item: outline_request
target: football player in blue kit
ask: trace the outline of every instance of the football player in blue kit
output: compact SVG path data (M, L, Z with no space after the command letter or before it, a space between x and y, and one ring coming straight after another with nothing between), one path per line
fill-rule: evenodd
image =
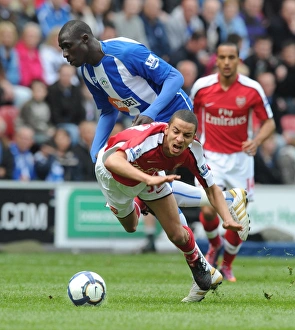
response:
M174 112L180 109L192 110L192 104L187 94L181 89L184 80L180 72L141 44L133 40L121 37L104 41L97 40L93 35L89 26L84 22L77 20L72 20L65 24L60 31L58 40L64 56L71 65L81 68L83 78L96 103L97 107L101 112L90 155L95 163L98 151L105 145L114 126L119 112L131 116L139 116L136 121L136 125L148 123L155 121L168 122Z
M192 111L192 104L187 94L181 89L184 79L180 72L137 41L121 37L102 41L95 38L90 28L85 22L78 20L71 20L64 25L59 32L58 41L64 56L70 64L76 67L81 67L81 72L84 80L95 101L97 108L100 112L100 115L90 153L94 163L96 162L98 153L105 145L120 113L130 116L135 117L134 125L147 124L155 121L167 123L176 111L181 109ZM173 191L179 206L197 206L210 205L206 195L201 188L197 188L176 180L172 185ZM243 192L241 188L236 199L230 192L222 192L229 206L241 199ZM179 208L179 213L182 224L187 225L185 217Z

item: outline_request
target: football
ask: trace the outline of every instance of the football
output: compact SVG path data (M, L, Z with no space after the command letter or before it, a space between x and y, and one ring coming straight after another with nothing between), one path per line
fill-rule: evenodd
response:
M94 272L90 271L81 271L72 276L68 284L67 292L70 299L74 305L79 306L99 306L105 301L106 295L106 286L105 282L101 276Z

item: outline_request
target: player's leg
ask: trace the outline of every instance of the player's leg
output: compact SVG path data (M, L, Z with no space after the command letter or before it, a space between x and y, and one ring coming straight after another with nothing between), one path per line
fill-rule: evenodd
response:
M145 194L143 192L139 197L143 199L151 210L160 217L160 222L163 228L166 232L171 241L175 243L178 248L185 253L187 259L193 263L192 259L197 258L197 265L199 276L198 285L194 279L193 285L187 297L182 300L185 302L196 302L202 300L209 289L215 289L217 285L221 283L222 279L220 272L208 264L196 243L192 232L186 225L187 223L185 217L175 205L175 199L173 195L169 194L169 199L165 197L172 190L167 183L168 191L163 190L163 195L151 196L150 192ZM175 239L171 238L171 231L178 234L183 230L189 235L189 239L184 246L180 244ZM207 287L202 283L204 270L207 274L207 281L209 282L209 276L211 279L211 283L206 283ZM154 201L154 197L160 199L160 205L155 205L159 201ZM196 273L196 270L191 268L192 273ZM177 208L179 216L176 218ZM148 198L153 201L148 202ZM173 208L171 212L171 204ZM209 284L211 288L208 288Z
M197 182L195 186L179 181L174 181L172 185L174 195L176 199L177 203L179 207L194 207L211 206L211 205L207 196L204 189ZM245 207L247 199L247 193L245 189L239 188L232 188L232 189L224 191L222 193L229 208L229 210L235 221L236 221L242 224L244 228L243 231L239 231L239 236L244 240L246 240L248 234L249 228L249 219L246 213Z
M122 191L118 189L118 183L113 179L108 179L108 183L106 186L106 180L104 180L104 184L102 185L100 180L98 180L98 184L106 200L107 205L120 222L123 227L125 231L130 233L135 232L138 225L139 219L141 215L141 210L139 205L127 194L125 195ZM128 186L126 190L129 188ZM124 186L121 187L125 188Z
M176 199L177 203L179 207L199 207L205 205L211 205L203 188L187 184L181 181L175 180L172 184L173 193ZM154 252L156 251L155 241L156 225L156 219L148 212L143 218L146 238L146 242L144 246L139 250L143 253ZM226 201L229 206L232 203L233 199L232 195L228 194L228 192L223 192ZM187 222L183 213L180 208L178 211L179 212L180 220L182 224L187 225Z
M156 243L155 245L156 237L156 221L157 221L156 217L152 214L148 212L148 213L143 216L142 219L144 223L144 229L146 238L146 242L144 246L140 249L140 252L145 253L156 252ZM187 226L187 222L185 217L183 213L179 207L178 209L179 217L182 224Z
M209 206L202 207L199 215L199 219L203 227L209 242L209 247L205 257L208 262L214 267L218 267L218 259L222 251L223 245L223 240L219 231L219 227L220 221L219 217L213 207Z
M217 268L217 262L218 258L222 251L223 243L222 237L219 232L219 225L220 221L219 217L211 205L203 188L201 187L189 185L179 181L174 181L172 186L174 195L177 201L179 206L186 207L186 206L193 207L203 206L199 217L200 221L202 224L207 235L209 242L209 248L206 257L210 264ZM245 194L243 189L237 188L238 194L235 194L232 190L228 191L223 191L224 197L230 209L234 205L239 203L241 196ZM219 184L223 184L222 180L218 180ZM245 203L241 206L244 207Z
M142 218L144 223L144 229L146 238L146 242L144 246L139 251L143 253L155 252L156 250L155 242L156 224L156 218L151 214L149 209L145 208L144 204L137 196L134 200L140 205L143 210L144 217ZM184 191L187 185L187 190L194 189L194 186L188 185L182 182L178 181L181 185L177 185L177 195L182 199L184 195L182 191ZM182 224L187 226L187 222L185 217L183 213L179 207L178 209L179 216ZM199 196L194 197L195 191L188 195L193 199L198 199ZM195 190L200 191L198 195L205 193L203 189L202 193L200 187ZM206 195L206 197L199 197L203 200L208 200ZM162 171L158 174L162 175L166 172ZM173 186L173 183L169 185ZM180 205L183 206L185 205Z
M214 267L217 267L218 263L218 259L222 251L223 245L223 240L219 231L220 220L214 208L210 205L206 206L203 206L199 215L199 219L203 227L209 242L209 247L205 257L210 264ZM219 154L205 151L207 158L207 162L213 172L215 183L217 185L223 190L225 190L221 187L225 187L224 176L224 172L227 168L226 164L227 160L226 156ZM233 199L232 197L227 196L228 203L232 203ZM195 179L195 184L199 186L199 184Z
M244 153L238 153L236 154L230 155L230 157L234 163L239 164L239 166L234 166L230 172L226 174L227 187L245 187L247 191L247 197L248 201L252 201L254 192L254 169L253 158ZM226 280L233 282L237 281L232 269L232 267L235 259L242 245L242 241L237 232L227 230L224 235L224 249L223 258L220 270Z
M127 232L132 232L136 231L136 230L141 212L140 206L133 200L132 194L137 193L133 189L133 187L127 187L117 182L109 173L106 169L102 161L103 157L104 150L103 149L98 153L97 161L95 167L95 172L98 186L103 194L106 200L108 206L112 212L117 218ZM142 185L141 189L146 186ZM140 186L139 189L138 194L140 191Z
M171 194L161 199L150 201L145 201L146 204L153 210L163 229L166 233L170 241L178 247L182 251L191 270L195 281L202 290L209 290L211 286L211 272L208 264L199 252L192 232L190 228L181 224L179 218L177 204L173 195Z
M232 265L240 249L242 244L242 240L240 238L237 233L229 230L227 230L224 235L224 248L223 259L221 264L220 271L222 274L225 280L227 280L231 282L236 282L236 277L235 277L232 269Z
M207 262L195 241L194 236L190 228L179 223L179 219L175 215L176 207L175 209L176 204L174 201L174 207L171 207L173 200L172 195L170 195L164 199L164 204L162 203L163 199L160 201L159 208L151 202L150 206L156 214L163 228L169 237L173 232L176 233L180 231L180 227L184 229L185 236L189 235L188 240L185 244L180 244L180 241L176 241L170 238L170 239L180 250L184 252L185 257L193 275L193 284L187 296L181 300L184 302L198 302L202 300L210 289L215 290L218 285L222 283L222 277L221 273Z
M185 298L182 299L182 302L189 303L194 302L198 302L202 301L205 297L206 293L210 290L202 290L198 285L193 278L193 282L190 290L188 294ZM209 264L208 263L211 274L211 285L210 289L215 290L216 290L218 286L222 283L223 277L221 273L215 268ZM198 246L197 247L198 251L199 255L201 255L203 259L204 257Z
M183 207L194 207L207 206L202 208L200 215L200 221L203 225L205 231L207 235L209 242L209 248L206 257L209 263L215 267L217 267L217 262L218 258L222 251L223 245L222 238L218 230L219 228L220 219L215 211L212 207L203 188L199 186L193 186L180 181L175 181L172 183L173 193L177 201L178 206ZM224 197L229 207L232 205L235 199L231 191L223 191ZM237 198L241 198L238 195Z
M178 180L174 180L172 184L173 193L179 207L194 207L211 206L205 191L201 186L197 186L188 184ZM229 207L233 201L233 196L227 191L223 191L223 195Z
M238 188L228 191L232 194L233 202L231 207L232 211L241 223L243 223L244 230L240 232L235 232L228 229L225 233L224 238L222 238L219 232L219 223L220 221L219 216L212 207L203 207L199 217L200 221L203 225L205 231L209 241L209 248L206 254L207 261L215 267L217 267L217 262L224 246L224 256L222 264L222 273L225 279L234 282L236 280L232 273L231 266L240 249L242 242L241 236L245 240L248 235L249 225L249 219L246 210L246 205L245 190ZM235 210L235 206L237 206L237 213ZM244 219L244 224L240 219Z

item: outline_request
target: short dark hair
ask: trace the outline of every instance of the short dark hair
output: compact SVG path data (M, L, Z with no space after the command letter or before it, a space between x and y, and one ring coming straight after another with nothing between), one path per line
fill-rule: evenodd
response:
M242 41L242 37L238 34L236 33L233 33L229 34L226 41L229 42L236 44L237 44Z
M85 33L89 35L93 36L92 30L91 29L88 24L80 20L71 20L64 24L59 33L60 35L65 32L69 32L76 37L78 37Z
M169 121L169 125L176 119L174 118L178 118L188 123L190 123L194 125L195 127L195 132L197 131L198 125L198 121L196 116L193 111L188 110L184 109L180 109L182 110L177 110L172 116Z
M229 41L227 41L220 43L217 47L217 54L218 52L218 48L222 46L228 46L235 47L237 52L238 58L239 56L239 48L237 44L233 42Z

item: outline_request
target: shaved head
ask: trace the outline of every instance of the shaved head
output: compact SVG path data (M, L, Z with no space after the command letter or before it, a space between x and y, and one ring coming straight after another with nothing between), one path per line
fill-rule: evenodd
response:
M90 27L84 22L80 20L70 20L72 21L68 21L61 29L59 33L59 35L63 35L61 34L66 33L73 35L74 37L78 37L86 33L87 34L90 36L93 36L93 34Z
M80 20L71 20L66 23L61 29L58 35L58 39L59 47L63 50L63 55L72 66L78 67L82 66L84 63L88 63L92 65L96 65L103 57L104 55L101 49L100 43L94 36L92 32L90 27L84 22Z

